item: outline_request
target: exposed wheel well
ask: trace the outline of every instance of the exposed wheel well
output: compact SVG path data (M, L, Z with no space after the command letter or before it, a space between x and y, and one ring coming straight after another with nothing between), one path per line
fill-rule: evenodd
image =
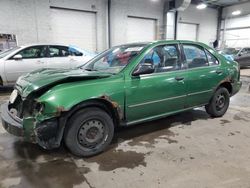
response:
M101 109L108 113L111 117L113 119L114 123L115 126L119 126L120 122L119 109L115 108L112 103L104 99L90 99L92 100L85 101L81 103L76 105L76 106L71 109L67 115L67 122L69 118L79 110L83 109L84 108L92 107L96 107Z
M225 82L219 85L221 86L218 87L223 87L227 89L230 95L232 94L232 86L230 82Z

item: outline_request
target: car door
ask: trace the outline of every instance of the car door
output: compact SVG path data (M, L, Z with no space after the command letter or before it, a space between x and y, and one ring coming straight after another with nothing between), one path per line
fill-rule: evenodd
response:
M183 68L182 60L181 55L178 44L174 43L173 44L169 44L157 46L151 49L143 59L138 63L137 68L141 64L146 63L150 63L154 65L155 69L154 73L136 76L131 76L125 81L126 101L126 116L127 120L131 123L159 117L182 109L185 107L186 97L186 86L185 82L186 76L186 72Z
M17 53L5 61L5 72L8 84L9 83L14 83L17 79L17 78L23 74L25 74L33 71L37 69L44 68L46 67L46 63L48 58L47 55L47 46L42 45L38 45L36 46L32 46L21 50ZM17 55L19 55L19 58L13 58Z
M193 107L203 105L208 103L215 89L220 81L225 77L224 70L220 67L219 62L209 51L201 46L193 44L185 43L183 45L183 50L188 68L186 84L187 84L187 107Z
M70 68L70 55L69 50L67 46L53 45L49 45L48 49L49 53L49 60L47 66L47 68L59 68L66 69Z

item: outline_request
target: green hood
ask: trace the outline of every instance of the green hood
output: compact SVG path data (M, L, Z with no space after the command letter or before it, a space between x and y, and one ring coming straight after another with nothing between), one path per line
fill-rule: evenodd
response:
M113 74L104 73L93 71L87 71L80 69L40 69L35 71L28 74L22 76L18 79L16 83L16 87L20 93L22 97L26 97L31 93L43 90L47 90L54 86L58 84L70 82L86 80L93 79L103 78L111 76Z

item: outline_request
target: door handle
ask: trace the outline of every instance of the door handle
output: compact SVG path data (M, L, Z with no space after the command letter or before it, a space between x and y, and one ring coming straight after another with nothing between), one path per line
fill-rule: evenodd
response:
M39 60L38 59L37 64L43 64L44 62Z
M224 72L221 70L216 70L217 75L218 74L222 74Z
M180 81L184 80L184 77L175 77L175 80Z

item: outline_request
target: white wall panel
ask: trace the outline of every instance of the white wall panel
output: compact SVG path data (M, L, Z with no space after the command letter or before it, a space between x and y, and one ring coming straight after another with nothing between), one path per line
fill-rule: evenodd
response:
M178 25L177 39L180 40L186 40L197 41L197 39L198 25L196 24L180 23Z
M128 43L133 42L139 42L152 41L156 39L156 20L150 19L137 18L133 17L128 17L127 28L127 41Z
M90 12L78 11L72 10L68 10L55 8L51 8L51 20L52 38L53 42L72 45L76 45L84 49L95 51L97 50L96 39L96 13Z
M225 33L224 40L225 38L225 43L227 47L249 47L250 45L250 28L248 29L241 29L231 30L227 30Z
M186 10L182 12L178 12L178 22L185 23L189 23L198 24L199 26L199 31L197 35L197 41L202 42L203 42L209 45L210 44L216 40L217 30L217 24L218 12L216 9L208 8L207 8L203 10L198 10L195 5L190 5ZM179 23L177 26L177 32L179 29ZM182 31L180 32L186 32L184 31L186 30Z
M245 15L247 16L243 16L234 18L230 17L232 18L227 18L226 21L226 28L230 28L245 27L250 27L250 15Z
M161 34L160 32L163 25L162 20L163 22L163 5L162 1L158 1L144 0L112 0L111 9L111 42L112 46L122 44L127 42L128 31L127 27L128 25L128 20L129 16L132 17L141 17L155 19L156 21L156 39L160 39Z
M170 40L174 40L175 34L175 12L168 12L167 15L167 20L166 35L166 39Z

